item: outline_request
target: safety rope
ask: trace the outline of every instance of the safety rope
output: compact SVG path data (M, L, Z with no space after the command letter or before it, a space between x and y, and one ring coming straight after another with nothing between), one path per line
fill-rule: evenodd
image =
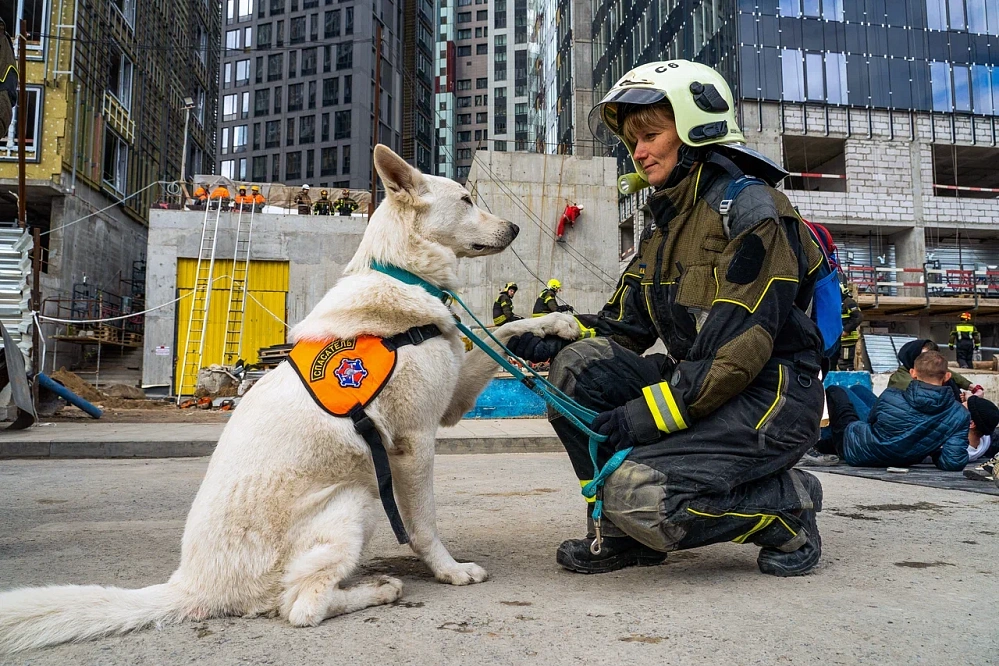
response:
M485 333L487 337L507 355L518 360L522 367L515 365L505 356L494 349L469 327L460 321L456 321L457 328L493 360L559 413L567 418L571 424L588 437L588 452L594 468L594 477L580 489L585 498L594 499L592 515L595 527L596 537L591 545L591 552L598 555L601 551L602 537L600 528L603 508L602 488L607 478L617 470L631 452L631 447L619 450L601 467L597 459L599 444L607 441L607 436L596 433L590 427L598 413L586 408L564 393L536 371L525 361L514 354L482 323L454 291L441 289L410 272L394 266L372 262L370 268L410 285L419 286L446 305L452 302L457 303Z

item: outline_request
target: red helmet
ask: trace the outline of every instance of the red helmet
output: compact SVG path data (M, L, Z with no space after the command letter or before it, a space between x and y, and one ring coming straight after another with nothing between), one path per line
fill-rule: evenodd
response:
M972 317L971 313L967 312L963 312L965 313L961 313L960 318L961 321L971 321Z

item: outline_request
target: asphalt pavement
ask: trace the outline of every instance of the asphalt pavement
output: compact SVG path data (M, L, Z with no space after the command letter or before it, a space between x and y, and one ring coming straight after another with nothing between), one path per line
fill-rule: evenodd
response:
M999 658L995 613L999 584L999 500L991 496L824 474L825 508L820 520L824 546L823 564L813 575L794 579L767 578L756 571L756 548L727 543L670 555L666 565L587 577L559 570L553 552L562 539L583 534L583 506L566 457L555 453L438 456L436 474L439 525L444 539L458 560L474 560L491 572L489 582L461 588L437 584L407 548L396 545L385 520L370 547L364 574L386 573L402 577L406 587L400 603L328 620L315 629L295 629L278 619L229 618L179 624L108 639L29 652L0 661L4 664L210 664L543 664L996 664ZM136 588L165 581L176 565L185 515L207 464L207 458L131 460L0 460L0 588L59 583L94 583Z

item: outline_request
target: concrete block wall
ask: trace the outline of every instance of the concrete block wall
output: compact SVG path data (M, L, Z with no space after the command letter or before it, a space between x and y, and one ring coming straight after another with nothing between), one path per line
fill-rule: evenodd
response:
M254 216L250 260L289 261L289 290L286 306L286 323L293 325L302 319L334 284L355 252L366 227L366 217L311 216L258 214ZM150 214L149 243L147 270L147 301L151 306L166 303L177 297L177 258L198 258L204 212L152 210ZM176 306L171 306L146 314L143 361L143 386L170 385L177 349ZM236 229L236 214L222 213L216 247L216 257L231 259L234 253ZM154 349L161 344L171 348L171 356L157 356Z
M561 298L581 312L596 312L609 299L620 273L618 251L619 241L616 161L612 158L479 151L466 184L480 206L518 225L522 230L512 246L523 262L511 250L489 258L462 261L460 269L463 297L476 314L491 322L491 308L500 288L508 281L516 281L520 289L514 301L516 313L529 316L535 300L545 281L554 276L564 284ZM566 200L572 200L585 208L575 227L567 232L565 244L554 242L555 230Z

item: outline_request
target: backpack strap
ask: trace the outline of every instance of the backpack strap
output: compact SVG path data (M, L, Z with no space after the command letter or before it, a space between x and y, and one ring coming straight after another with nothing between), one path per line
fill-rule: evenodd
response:
M741 175L730 182L726 190L724 197L719 205L719 212L721 216L724 230L727 237L731 238L730 221L729 219L732 206L739 194L748 187L755 185L765 185L764 181L753 176Z

